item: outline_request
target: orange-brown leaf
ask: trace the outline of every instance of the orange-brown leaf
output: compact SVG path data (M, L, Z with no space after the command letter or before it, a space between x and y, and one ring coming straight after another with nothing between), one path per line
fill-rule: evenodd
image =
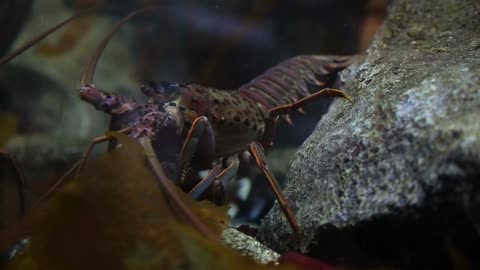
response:
M10 262L6 269L183 269L190 264L192 268L225 269L238 269L231 266L256 266L252 260L245 258L216 242L208 241L189 225L181 222L171 210L145 162L142 150L138 143L118 134L121 147L95 161L89 161L78 177L68 183L20 225L12 230L7 236L0 238L0 243L7 240L11 244L23 235L30 237L30 243L22 255L17 257ZM220 235L227 221L224 208L219 208L210 203L204 202L200 203L186 200L185 193L180 193L196 214Z
M2 112L0 112L0 147L4 146L11 138L15 135L17 126L17 119L14 113Z

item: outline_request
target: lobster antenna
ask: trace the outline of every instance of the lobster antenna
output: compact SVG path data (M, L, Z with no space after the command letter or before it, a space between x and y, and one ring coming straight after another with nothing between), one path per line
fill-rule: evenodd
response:
M178 196L171 186L173 182L165 174L160 164L159 164L149 138L144 137L140 141L145 151L147 162L153 171L157 181L166 194L168 199L172 200L175 205L181 213L190 223L190 224L206 237L213 241L217 241L215 234L199 220L196 216ZM113 36L120 28L122 26L131 19L139 14L162 8L162 6L154 5L144 8L138 9L130 13L115 24L111 31L103 39L94 52L86 66L80 82L82 86L92 83L93 77L97 62L106 46Z
M85 68L81 78L80 83L82 86L92 83L95 70L96 66L101 55L108 43L112 38L114 34L116 34L121 27L131 19L136 16L142 13L148 12L153 10L161 8L162 6L154 5L147 7L138 9L130 13L117 22L112 29L104 38L95 50Z
M87 9L89 10L85 10L78 12L74 15L42 33L33 39L27 42L27 43L16 49L12 52L1 58L0 59L0 66L5 64L9 62L16 57L22 53L35 45L48 36L52 33L63 27L63 26L80 17L92 12L92 9Z

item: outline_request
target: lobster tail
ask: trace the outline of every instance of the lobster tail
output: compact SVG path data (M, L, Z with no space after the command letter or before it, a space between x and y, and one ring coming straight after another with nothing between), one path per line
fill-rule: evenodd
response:
M293 103L307 96L324 88L329 87L334 83L338 72L351 64L353 56L328 56L302 55L287 60L269 69L264 73L238 89L240 93L265 106L267 110L287 104Z

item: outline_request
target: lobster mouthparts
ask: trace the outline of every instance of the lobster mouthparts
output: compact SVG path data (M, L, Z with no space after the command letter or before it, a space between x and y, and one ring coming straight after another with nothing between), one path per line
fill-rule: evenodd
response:
M79 91L80 97L81 99L94 106L96 109L112 115L118 115L123 113L127 111L133 110L135 106L134 104L125 102L123 98L115 94L111 94L96 87L92 84L88 84L82 86Z

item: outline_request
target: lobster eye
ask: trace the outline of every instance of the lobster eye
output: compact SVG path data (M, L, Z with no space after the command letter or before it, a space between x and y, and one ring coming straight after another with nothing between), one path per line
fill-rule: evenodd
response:
M104 100L103 104L102 105L102 109L105 111L107 111L117 106L118 104L118 98L116 96L112 95L107 95Z
M160 87L156 89L159 90L156 92L163 94L167 93L168 91L169 93L169 88L173 85L169 82L165 81L161 81L160 83Z
M148 81L147 83L149 87L156 91L158 90L158 88L157 84L153 81Z

